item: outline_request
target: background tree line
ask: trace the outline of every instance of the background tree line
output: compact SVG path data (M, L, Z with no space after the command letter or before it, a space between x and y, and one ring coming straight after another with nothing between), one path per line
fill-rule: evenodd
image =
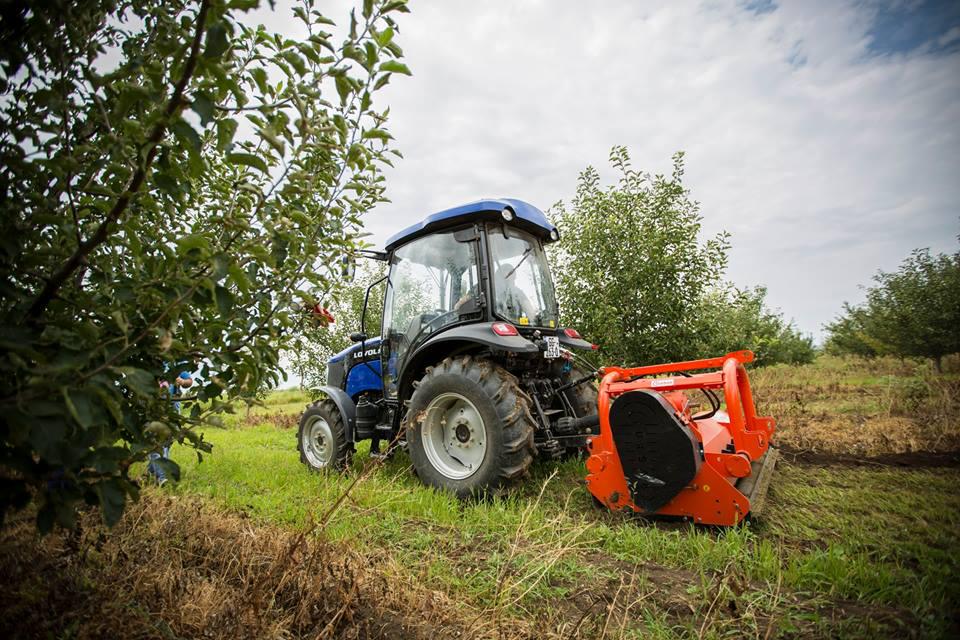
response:
M866 288L866 300L857 306L844 302L843 311L837 319L826 326L828 337L825 347L831 353L847 353L870 357L879 355L912 356L932 359L937 371L941 371L943 356L960 352L960 253L932 255L928 249L918 249L905 259L897 271L890 273L880 271L874 278L874 285Z

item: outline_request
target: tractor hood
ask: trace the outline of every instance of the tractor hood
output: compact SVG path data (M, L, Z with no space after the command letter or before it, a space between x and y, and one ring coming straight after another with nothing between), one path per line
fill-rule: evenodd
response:
M348 356L353 357L363 347L367 353L366 356L369 357L379 353L381 338L378 336L366 339L363 343L359 342L354 343L349 346L329 359L327 363L335 363L346 359Z
M476 201L429 215L424 220L405 229L389 238L385 248L388 252L409 241L426 234L468 222L490 219L504 220L502 213L506 210L513 214L508 223L533 233L546 243L559 239L559 232L540 209L526 202L515 199L487 199Z

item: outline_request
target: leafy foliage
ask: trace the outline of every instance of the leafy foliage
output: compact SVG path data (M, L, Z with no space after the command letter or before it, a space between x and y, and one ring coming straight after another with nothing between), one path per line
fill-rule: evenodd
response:
M106 523L117 522L127 497L138 492L127 470L169 436L207 452L211 448L194 429L230 408L228 402L279 379L279 354L294 322L288 311L293 299L330 283L330 265L355 246L361 214L384 198L381 168L391 157L385 110L374 110L373 94L396 74L410 73L402 63L392 13L406 11L404 2L366 1L339 26L303 0L292 11L303 38L297 41L242 22L258 1L128 2L76 0L26 4L6 11L0 30L0 345L0 370L6 383L0 402L0 514L38 498L40 530L74 523L74 505L81 501L101 505ZM205 384L193 388L181 416L157 386L168 365L194 361Z
M875 285L867 289L865 303L856 306L845 303L840 317L825 327L828 332L827 350L838 353L850 353L869 356L888 354L932 358L939 370L943 356L960 352L960 253L932 255L927 248L914 251L894 273L879 272L874 278Z
M300 376L302 388L309 389L326 384L326 365L329 358L352 344L349 335L361 330L371 337L379 335L381 324L385 281L371 288L364 328L360 327L367 288L382 277L385 272L384 263L364 261L358 271L357 276L352 282L343 282L322 302L334 317L335 321L326 326L311 321L309 317L304 317L299 331L293 340L286 354L295 372Z
M812 341L764 306L765 288L739 291L722 280L730 244L726 231L700 241L702 215L683 183L683 153L676 153L671 176L652 176L633 169L626 147L613 147L609 160L620 176L616 186L602 187L598 172L590 166L580 175L576 194L569 208L561 202L554 211L561 234L558 253L553 254L560 306L565 322L599 343L606 361L636 364L707 357L746 347L757 351L759 362L810 362L814 356Z
M766 305L766 287L758 287L742 290L728 286L709 292L699 311L700 335L702 341L701 354L722 354L734 350L749 349L755 352L757 364L773 364L777 363L804 364L812 363L816 355L812 337L801 333L795 326L785 321L780 313L770 310Z

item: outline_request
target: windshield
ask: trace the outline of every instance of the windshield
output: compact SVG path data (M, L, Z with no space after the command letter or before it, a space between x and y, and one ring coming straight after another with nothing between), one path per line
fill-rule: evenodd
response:
M517 324L554 328L558 320L557 305L553 286L545 254L539 241L528 234L504 227L490 229L488 235L491 255L494 291L494 309L495 313Z

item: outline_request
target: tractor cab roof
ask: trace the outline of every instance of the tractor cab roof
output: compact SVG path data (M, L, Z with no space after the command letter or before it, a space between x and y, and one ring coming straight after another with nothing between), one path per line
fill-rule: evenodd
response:
M416 238L453 227L464 223L488 219L504 221L508 224L524 229L538 236L546 244L559 238L558 231L541 210L534 206L521 200L504 198L479 200L431 214L421 221L399 232L388 239L385 248L388 252Z

